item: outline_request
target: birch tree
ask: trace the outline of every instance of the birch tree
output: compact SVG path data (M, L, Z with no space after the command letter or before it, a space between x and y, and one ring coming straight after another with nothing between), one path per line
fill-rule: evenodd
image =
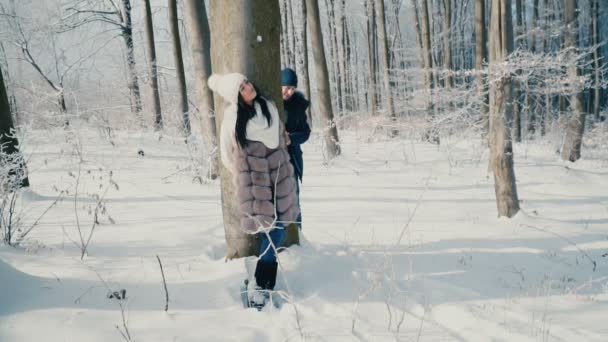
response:
M513 151L509 124L511 85L509 70L505 70L504 64L513 47L512 38L511 0L493 0L491 7L489 46L489 73L492 78L489 91L490 97L490 163L494 176L497 207L499 216L513 217L519 210L519 202L517 192L513 161Z
M198 109L200 117L201 131L203 136L203 140L206 144L210 152L209 157L209 177L214 180L218 175L218 163L216 123L214 109L213 94L211 90L207 85L207 81L212 72L211 64L210 45L211 40L206 8L204 1L196 0L184 0L186 23L187 28L190 38L190 42L195 73L196 99Z
M309 24L311 39L311 43L315 67L317 90L317 96L321 120L321 127L323 127L323 133L325 146L328 158L332 159L340 154L340 148L337 129L334 118L331 102L331 97L327 66L327 62L325 57L319 12L318 0L306 0L307 12L307 19Z

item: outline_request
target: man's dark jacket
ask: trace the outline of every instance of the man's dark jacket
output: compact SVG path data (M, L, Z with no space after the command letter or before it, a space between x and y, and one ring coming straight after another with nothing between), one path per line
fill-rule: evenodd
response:
M310 104L309 100L306 100L303 94L299 92L295 92L290 99L284 102L284 107L286 115L286 129L289 134L291 143L288 147L288 151L290 155L291 162L294 167L294 171L297 177L300 181L302 180L304 167L303 162L302 151L300 145L304 143L309 139L311 131L307 121L306 111Z

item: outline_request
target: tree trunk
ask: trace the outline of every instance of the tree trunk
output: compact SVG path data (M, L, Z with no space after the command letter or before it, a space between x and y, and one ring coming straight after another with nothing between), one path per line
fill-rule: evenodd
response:
M511 137L508 122L509 118L510 76L504 74L503 65L512 47L511 0L493 0L491 8L490 31L489 41L490 49L489 60L492 77L495 81L490 83L490 161L494 176L497 207L499 216L513 217L519 210L519 202L517 192L513 161L513 154Z
M395 112L391 91L389 67L389 55L387 38L386 27L384 0L377 0L377 5L376 9L378 18L379 28L379 36L381 56L383 61L384 89L385 92L386 108L391 119L393 126L390 131L391 137L397 136L399 132L397 128L397 118Z
M445 80L445 87L449 90L453 86L452 71L452 66L451 39L450 35L451 29L451 0L443 0L444 8L443 38L444 47L443 48L443 56L444 72L446 73Z
M293 10L293 0L288 1L289 5L288 9L289 29L290 34L289 37L289 42L291 54L290 64L297 72L296 55L297 51L296 46L296 33L294 21Z
M275 102L282 120L284 121L283 103L280 91L281 87L280 34L280 23L281 17L278 0L224 0L210 2L210 11L212 39L212 65L215 73L240 72L257 85L263 95ZM257 235L247 234L240 229L239 211L234 200L235 191L231 173L222 166L220 174L221 178L222 204L227 247L226 258L231 259L254 255L258 253L259 241ZM216 131L220 130L226 103L217 95L215 101L218 127ZM298 234L296 225L289 225L285 245L298 242Z
M598 122L600 118L600 103L602 96L601 92L602 88L600 84L601 80L600 51L602 47L599 44L599 28L598 24L599 12L599 0L590 0L590 4L592 17L592 28L591 32L593 51L593 67L594 75L593 79L594 83L593 88L593 100L594 98L593 107L593 111L595 122Z
M158 85L157 64L154 37L150 0L144 0L145 6L145 20L146 42L146 48L150 70L151 90L155 114L154 126L156 130L161 130L163 126L159 90Z
M174 56L176 67L176 74L178 82L178 90L183 121L182 122L182 128L185 135L188 136L191 134L191 127L189 115L189 110L186 84L180 37L178 23L177 0L168 0L169 18L173 44Z
M307 17L307 9L305 0L301 0L302 6L302 32L300 36L301 41L299 45L299 54L298 52L299 60L299 66L298 70L300 71L300 88L303 89L306 98L311 99L310 79L309 70L308 48ZM307 110L308 122L312 129L312 109L309 107Z
M218 175L219 155L217 148L218 144L217 139L215 113L214 109L213 94L211 90L207 85L207 81L212 72L211 66L210 45L210 35L208 19L204 1L196 0L184 0L186 22L190 38L190 42L195 73L195 82L196 86L198 110L201 117L201 133L209 151L209 177L214 180Z
M411 0L414 11L413 15L415 20L414 19L416 33L417 43L419 51L419 63L422 69L423 69L425 64L424 45L422 41L422 35L420 21L419 17L420 17L418 6L418 1L416 0Z
M434 83L433 76L433 69L431 41L431 34L428 10L428 0L422 0L421 6L422 32L423 54L425 62L424 69L425 67L425 87L427 90L427 103L428 127L425 133L425 139L430 142L439 144L439 137L438 132L433 121L435 115L434 111L433 96Z
M514 82L513 87L513 107L514 115L513 122L514 138L516 142L521 142L522 137L521 122L521 101L520 103L521 92L519 83ZM522 38L524 32L523 27L524 23L523 23L522 0L516 0L516 22L517 28L515 31L515 42L516 46L520 49L524 47L524 42Z
M327 62L325 57L319 12L318 0L306 0L307 8L307 19L309 24L313 54L315 65L315 69L317 89L317 98L319 102L319 109L322 122L327 126L323 128L324 141L328 159L332 159L340 154L340 148L337 130L331 104L331 98L327 66Z
M366 0L365 3L367 11L366 22L367 20L367 40L369 69L369 73L370 77L368 81L369 110L374 117L377 113L376 103L375 99L376 97L375 93L376 89L375 76L376 73L374 60L373 40L372 38L375 34L373 22L374 14L374 9L373 0Z
M581 158L581 148L585 122L585 115L583 107L582 94L578 88L570 97L570 105L571 109L570 118L567 126L564 144L561 155L563 160L576 161ZM578 41L579 29L578 18L578 6L576 0L565 0L565 23L566 31L565 35L564 48L569 49L570 56L576 56L579 50ZM568 68L568 75L573 83L581 74L577 63L573 63Z
M4 82L4 76L0 68L0 166L5 170L8 168L7 174L3 174L3 184L0 184L0 191L7 192L11 192L24 187L29 187L29 180L27 176L27 167L19 149L19 143L15 134L15 130L10 106L8 96L8 92Z
M136 114L143 124L143 119L141 116L142 105L138 79L134 54L133 35L133 29L131 15L131 5L130 0L122 0L121 16L122 18L121 34L125 44L127 64L127 70L128 86L131 96L131 111Z
M476 39L475 58L475 66L478 73L477 79L477 86L478 96L481 100L480 110L483 127L483 134L487 134L489 131L489 111L488 104L489 100L487 92L485 77L481 74L484 68L484 64L487 60L487 47L486 49L487 35L485 17L485 0L475 0L475 35Z

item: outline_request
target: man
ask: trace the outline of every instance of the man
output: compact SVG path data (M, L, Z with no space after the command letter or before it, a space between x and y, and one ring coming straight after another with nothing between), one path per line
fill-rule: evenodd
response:
M298 79L295 71L289 68L282 69L282 95L284 102L284 108L286 115L286 123L285 128L288 133L290 142L288 149L290 156L290 160L294 168L294 172L296 179L296 188L299 204L300 183L302 182L304 166L303 162L302 151L300 145L304 143L309 139L311 131L307 121L306 111L310 104L301 92L296 91ZM302 220L300 209L300 215L298 215L297 222L300 229Z

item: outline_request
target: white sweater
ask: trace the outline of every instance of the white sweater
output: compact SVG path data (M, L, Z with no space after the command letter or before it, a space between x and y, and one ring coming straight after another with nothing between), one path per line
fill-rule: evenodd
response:
M261 106L256 102L254 106L257 114L248 122L246 129L247 140L261 142L267 147L273 149L279 147L279 120L280 120L277 109L273 102L266 100L271 119L271 125L269 126L262 112ZM222 162L227 169L233 174L233 149L238 147L236 141L235 131L237 115L237 104L231 104L225 109L220 134L220 153Z

